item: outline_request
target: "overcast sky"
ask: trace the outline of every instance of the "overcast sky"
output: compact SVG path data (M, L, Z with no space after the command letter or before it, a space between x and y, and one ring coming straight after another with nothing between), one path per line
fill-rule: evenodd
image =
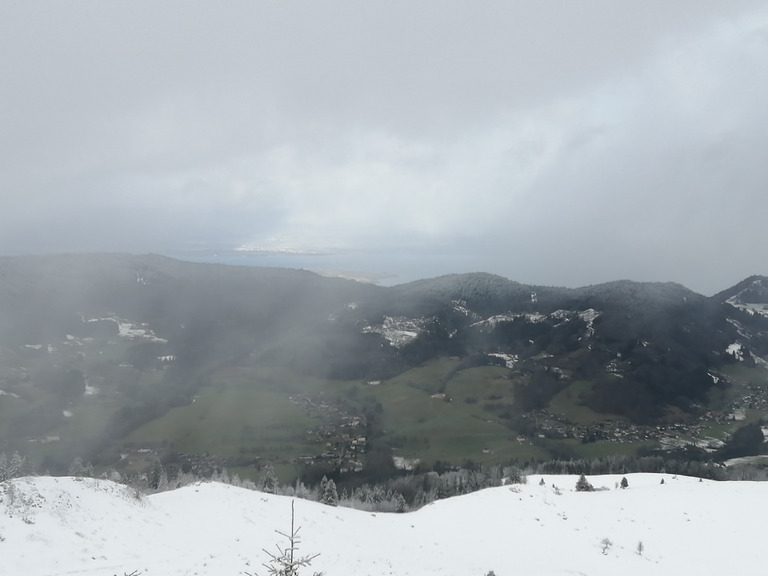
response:
M618 279L677 281L708 295L755 273L768 274L768 6L764 0L406 1L88 1L34 2L3 0L0 25L0 254L103 251L176 253L201 248L255 247L387 255L388 267L423 265L424 273L442 272L489 271L526 283L577 286Z

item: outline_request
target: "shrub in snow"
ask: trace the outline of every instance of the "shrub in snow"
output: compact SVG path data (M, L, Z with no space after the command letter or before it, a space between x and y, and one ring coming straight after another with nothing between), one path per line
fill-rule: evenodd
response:
M610 539L606 537L601 541L602 553L606 556L608 551L613 544L613 543Z

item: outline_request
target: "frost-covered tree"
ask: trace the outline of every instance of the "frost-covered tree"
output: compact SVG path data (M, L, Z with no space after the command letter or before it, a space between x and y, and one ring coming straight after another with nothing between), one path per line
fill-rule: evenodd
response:
M14 452L9 458L3 451L0 455L0 482L17 477L22 475L26 461L18 452Z
M297 477L294 488L294 493L297 498L305 499L309 499L311 495L310 489L306 487L304 483Z
M147 474L147 486L150 490L159 491L157 492L168 490L170 486L166 471L159 459L155 459L150 469Z
M336 485L332 479L327 479L323 488L322 487L321 503L332 506L337 506L339 500Z
M264 466L262 475L259 482L260 490L267 493L273 494L277 493L279 487L279 483L274 468L271 463L268 463Z
M77 456L72 462L69 466L68 471L69 476L81 477L93 477L93 466L88 462L83 461L81 457Z

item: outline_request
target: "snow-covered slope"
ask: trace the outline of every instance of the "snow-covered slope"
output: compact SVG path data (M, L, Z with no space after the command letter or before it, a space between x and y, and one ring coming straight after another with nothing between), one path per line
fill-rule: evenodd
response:
M496 575L630 575L755 573L768 562L761 523L768 511L768 483L718 483L683 477L639 474L628 475L629 489L616 489L620 476L590 477L594 487L606 486L606 491L574 492L576 476L556 476L529 476L528 484L496 488L435 503L413 513L386 515L326 506L296 499L296 523L301 526L300 554L321 553L303 574L321 571L328 576L393 575L484 575L492 569ZM291 499L209 482L147 497L138 497L130 489L109 482L86 479L40 477L19 479L0 485L0 573L11 575L122 575L133 571L156 576L264 574L265 548L272 550L285 541L275 530L290 531ZM613 543L603 553L605 538Z

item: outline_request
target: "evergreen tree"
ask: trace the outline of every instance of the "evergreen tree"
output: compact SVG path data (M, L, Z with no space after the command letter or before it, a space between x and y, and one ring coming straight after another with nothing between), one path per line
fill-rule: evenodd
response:
M577 481L576 486L576 491L582 492L587 491L594 491L594 487L590 484L583 473Z
M626 477L623 477L621 481L620 487L623 489L626 489L629 485L628 481Z
M337 506L339 500L335 482L331 479L326 482L322 492L321 503L332 506Z
M261 491L272 494L277 493L279 485L277 477L273 467L271 463L267 463L264 467L260 482L260 487Z
M405 499L402 494L398 493L394 498L395 506L395 511L399 513L403 513L407 511L407 504Z

